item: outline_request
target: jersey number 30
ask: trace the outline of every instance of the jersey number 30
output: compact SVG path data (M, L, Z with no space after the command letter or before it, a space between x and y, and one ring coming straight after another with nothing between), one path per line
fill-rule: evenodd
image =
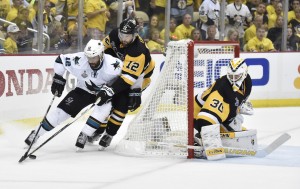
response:
M210 104L211 107L218 109L218 112L219 110L222 114L223 110L223 103L216 99L213 99L213 103Z

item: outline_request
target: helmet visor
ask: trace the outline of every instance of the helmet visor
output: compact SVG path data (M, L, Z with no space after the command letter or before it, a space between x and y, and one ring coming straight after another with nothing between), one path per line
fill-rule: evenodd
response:
M241 78L243 74L244 73L240 73L238 74L228 74L228 78L232 81L235 82L241 79Z

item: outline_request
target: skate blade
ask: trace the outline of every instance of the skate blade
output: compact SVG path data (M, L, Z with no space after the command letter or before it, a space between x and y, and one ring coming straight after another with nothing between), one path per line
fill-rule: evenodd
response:
M83 148L76 147L76 152L83 152Z
M98 145L99 141L95 141L91 142L87 142L86 145L93 146Z
M99 151L104 151L106 147L100 146L98 148Z

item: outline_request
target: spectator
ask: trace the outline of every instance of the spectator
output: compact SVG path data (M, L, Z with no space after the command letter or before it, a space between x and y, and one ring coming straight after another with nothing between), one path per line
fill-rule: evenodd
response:
M300 38L297 38L294 34L292 30L292 28L288 27L287 30L287 36L286 51L299 51L300 49L297 48L297 42L298 40L298 43ZM274 41L274 46L277 50L281 51L282 37L283 36L279 36L275 42Z
M151 32L150 39L147 43L147 45L149 49L150 52L163 53L164 51L164 40L160 39L159 37L159 33L160 33L158 29L152 29Z
M162 22L164 22L165 16L165 10L166 2L168 1L164 0L150 0L150 17L152 17L152 15L156 15L158 16L158 20Z
M151 0L150 3L145 3L145 1L143 0L135 0L136 8L136 10L142 11L149 15L150 15L150 6Z
M269 29L267 36L268 40L269 38L273 43L279 38L281 38L282 34L283 18L282 16L278 16L276 22L275 27Z
M38 30L38 16L39 10L38 5L38 1L35 1L33 5L33 9L35 13L34 12L34 16L35 17L31 18L29 14L29 19L32 19L31 21L33 26L33 29ZM48 19L47 14L45 10L42 10L43 14L43 31L44 33L48 33Z
M183 39L190 39L191 37L191 31L196 28L195 27L191 25L192 21L191 19L191 15L188 14L188 13L184 15L183 19L183 23L176 27L176 31L177 30L183 35Z
M191 15L191 18L193 18L193 14L194 10L193 5L193 0L172 0L171 3L171 11L170 15L176 19L177 23L181 23L180 24L184 21L182 19L185 14L187 14Z
M19 23L16 23L20 30L17 41L18 52L22 54L31 54L32 52L33 41L34 35L32 32L30 32L27 30L28 26L25 21L23 21Z
M56 6L49 0L46 0L45 3L44 7L46 14L48 22L48 24L52 24L50 23L55 20L55 11L54 13L52 8Z
M268 5L267 5L266 9L269 17L273 14L275 14L276 5L279 3L281 3L281 0L271 0L271 3Z
M243 4L242 5L242 0L234 0L234 2L230 4L227 5L226 10L226 17L228 20L228 24L226 24L225 32L226 34L228 30L232 28L236 28L239 32L240 42L240 46L243 46L243 42L245 42L241 39L244 37L245 29L246 28L248 27L252 19L252 16L247 6ZM255 32L254 35L255 37Z
M144 22L143 18L136 18L138 26L137 30L140 37L144 39L145 37L146 39L146 32L144 26Z
M107 22L106 29L105 33L109 33L112 29L119 27L117 26L118 10L118 0L104 0L107 5L107 6L109 9L110 14L109 19ZM136 15L134 14L135 6L135 0L123 0L123 6L122 4L123 12L123 19L130 17L132 17L132 18Z
M7 28L7 36L4 42L4 49L6 54L18 54L17 40L19 33L20 30L19 29L17 25L9 25Z
M265 37L265 28L261 26L256 29L256 37L253 38L249 40L248 44L247 42L247 48L246 46L247 51L254 52L272 52L276 51L273 44L271 40Z
M207 36L206 41L219 41L215 38L217 31L217 29L215 25L210 25L209 27L208 25L207 32Z
M57 0L56 4L55 2L56 14L61 15L65 14L64 13L64 11L66 11L67 2L65 2L70 0Z
M170 20L170 26L169 30L170 34L169 38L171 41L175 41L183 39L183 36L180 31L176 29L177 25L177 22L175 18L171 17ZM164 40L165 40L165 29L163 29L160 33L160 38Z
M204 39L206 38L207 28L210 25L214 25L218 26L219 20L220 4L218 0L204 0L204 1L199 8L200 22L200 24L201 34Z
M201 32L199 28L196 28L192 30L192 38L191 38L194 42L198 42L202 41L202 39Z
M6 17L7 22L8 21L11 21L15 19L17 17L18 13L18 9L22 6L24 6L24 1L22 0L12 0L13 4Z
M263 17L263 26L264 26L267 32L268 28L268 18L266 10L266 7L265 3L261 2L260 2L257 7L256 9L257 9L255 13L254 12L254 17L259 15Z
M67 0L68 13L67 24L67 31L69 31L70 32L74 26L75 26L77 22L78 8L78 0Z
M224 41L239 42L240 38L239 37L239 33L237 29L236 28L232 28L228 30L227 35L224 40Z
M123 6L122 4L123 12L123 19L128 18L132 18L136 15L134 15L135 5L134 0L123 0ZM110 9L114 10L112 11L117 11L118 9L118 1L114 0L107 0L106 2Z
M275 13L271 15L269 15L268 28L269 29L276 26L275 25L278 15L279 16L283 16L283 6L281 2L278 2L275 7Z
M291 9L288 13L288 22L295 18L296 18L295 11L300 5L300 0L293 0L292 3L292 11Z
M106 4L101 0L90 0L85 2L85 11L84 11L87 18L87 23L86 21L87 29L87 34L89 38L90 39L101 40L105 37L106 21L107 23L109 16L110 18L110 13L107 8Z
M256 17L254 15L257 9L258 4L262 1L258 0L247 0L246 5L248 8L253 18Z
M78 46L78 31L77 27L75 28L69 32L68 39L68 41L69 47L65 50L64 51L65 54L73 53L77 52L79 47Z
M20 6L18 10L17 17L13 20L10 22L16 23L19 27L20 29L20 23L23 23L23 26L25 22L27 28L33 28L33 26L29 18L29 14L30 12L29 8L28 8L24 6Z
M256 16L253 21L253 24L245 31L243 43L246 44L247 44L248 41L252 38L256 36L256 28L261 27L263 24L263 17L261 16Z
M68 41L68 37L64 31L63 27L61 23L61 22L55 20L49 29L50 45L50 51L54 51L57 53L61 53L66 49L69 47Z
M194 0L194 12L195 12L199 11L199 8L202 3L202 0Z
M7 15L11 8L10 1L11 0L3 0L1 1L0 2L0 18L5 19L6 19Z
M293 31L294 34L296 31L296 27L299 26L300 26L300 7L299 7L294 10L295 14L296 17L290 20L289 24L291 27Z
M144 37L145 42L148 42L150 37L151 30L155 28L156 29L160 30L159 27L159 19L157 15L153 15L150 17L150 21L149 25L148 25L144 27L145 31L145 39Z

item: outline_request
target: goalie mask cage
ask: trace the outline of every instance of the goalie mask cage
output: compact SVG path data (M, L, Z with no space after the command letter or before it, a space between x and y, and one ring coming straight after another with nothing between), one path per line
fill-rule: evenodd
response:
M194 104L194 95L204 91L208 87L212 84L214 80L220 77L224 71L230 59L235 57L239 57L239 47L238 43L221 42L207 42L195 43L190 40L183 40L179 41L173 41L168 44L166 54L166 58L160 74L144 104L139 112L129 124L126 134L116 147L114 152L124 155L130 156L181 157L194 158L194 153L192 149L188 149L187 145L194 145L194 128L193 124Z

